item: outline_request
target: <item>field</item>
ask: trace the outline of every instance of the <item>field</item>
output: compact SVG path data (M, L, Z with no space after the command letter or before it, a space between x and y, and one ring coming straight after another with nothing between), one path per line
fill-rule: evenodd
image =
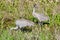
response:
M0 0L0 40L60 40L60 1L58 0ZM15 21L18 19L22 19L20 18L26 18L24 19L30 20L36 23L34 27L28 28L27 29L29 30L23 30L25 31L19 30L14 30L10 31L10 28L17 26L15 25ZM49 16L50 19L49 24L46 24L41 27L42 26L38 25L39 24L35 22L39 21L32 16L33 6L35 3L37 4L38 8L36 10L37 13L44 13L44 14ZM32 31L29 31L30 30Z

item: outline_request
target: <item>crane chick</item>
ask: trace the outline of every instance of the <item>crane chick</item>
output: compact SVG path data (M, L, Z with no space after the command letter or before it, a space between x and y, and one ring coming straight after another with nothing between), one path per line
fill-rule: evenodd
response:
M39 20L40 24L44 23L45 21L49 21L50 20L49 16L47 16L42 13L37 13L36 10L36 3L33 8L33 10L32 15Z
M19 19L21 20L17 20L15 21L16 27L15 28L11 28L12 31L13 29L16 30L20 28L20 29L25 27L28 26L29 27L34 26L34 22L33 22L29 20L23 19Z

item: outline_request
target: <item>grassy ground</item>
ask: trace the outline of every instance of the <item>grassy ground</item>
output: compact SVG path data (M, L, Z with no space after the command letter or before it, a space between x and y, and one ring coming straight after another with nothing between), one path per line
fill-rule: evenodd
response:
M59 1L53 0L55 1L51 0L52 1L48 0L1 0L0 3L0 40L60 40L59 35L60 37L60 14L59 9L60 11L60 6L58 5L60 5ZM35 24L37 25L32 28L32 31L28 32L29 31L25 32L24 32L20 30L15 31L15 30L10 31L9 29L12 27L15 27L15 23L14 23L16 19L20 19L21 17L32 21L35 22L39 21L32 16L32 12L33 6L35 3L38 5L38 8L37 12L42 13L44 13L49 16L50 18L50 24L49 25L45 24L47 25L43 25L43 27L42 27L37 24ZM44 12L43 11L44 8Z

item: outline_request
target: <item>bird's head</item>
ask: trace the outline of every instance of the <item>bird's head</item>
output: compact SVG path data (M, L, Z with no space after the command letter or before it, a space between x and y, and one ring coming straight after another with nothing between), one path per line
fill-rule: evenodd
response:
M36 8L37 8L37 4L34 4L33 7Z

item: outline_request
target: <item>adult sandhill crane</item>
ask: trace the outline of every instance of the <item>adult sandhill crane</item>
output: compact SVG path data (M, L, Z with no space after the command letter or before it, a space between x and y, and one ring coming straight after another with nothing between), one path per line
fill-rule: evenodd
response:
M13 29L16 30L20 28L20 29L25 27L28 26L29 27L34 26L35 23L29 20L23 19L19 19L21 20L16 20L15 25L16 23L16 27L15 28L11 28L12 31Z
M49 16L47 16L42 13L38 13L35 11L36 7L36 3L33 8L33 12L32 15L39 20L40 23L44 23L42 22L47 21L49 20Z

